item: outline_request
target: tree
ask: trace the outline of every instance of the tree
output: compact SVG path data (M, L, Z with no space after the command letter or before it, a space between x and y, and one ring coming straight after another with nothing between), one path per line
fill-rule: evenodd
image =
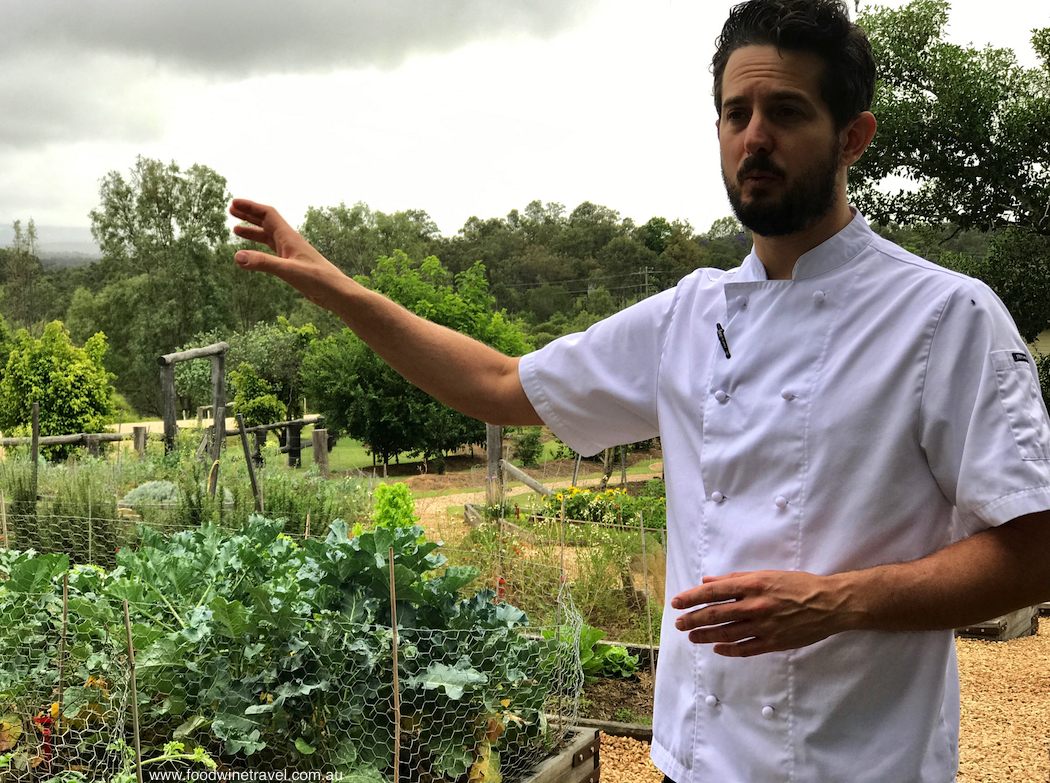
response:
M975 257L953 253L943 253L939 260L941 264L982 280L990 286L1011 312L1022 338L1032 344L1041 332L1049 328L1050 304L1050 238L1018 229L1009 229L996 235L986 256Z
M286 420L287 407L279 401L274 393L271 385L259 377L254 367L243 361L236 370L229 375L235 390L234 405L235 412L241 415L247 426L264 425Z
M310 207L300 231L318 250L348 275L369 274L379 258L400 250L413 257L427 256L438 233L437 226L426 212L419 210L400 211L390 214L371 209L362 201L349 208L343 203L331 208Z
M229 200L225 179L206 166L194 165L183 172L175 162L166 165L140 156L127 179L114 170L101 181L100 206L91 212L92 232L104 253L100 263L108 285L96 295L79 295L71 305L68 319L84 332L105 331L113 347L112 369L117 375L117 388L139 412L161 413L162 406L155 359L205 330L227 327L232 321L226 289L217 283L219 268L232 265L228 253L219 253L227 240L226 207Z
M34 339L25 328L19 331L15 339L16 345L9 355L0 386L0 427L6 432L26 432L31 423L32 403L40 403L40 432L44 435L102 432L113 411L112 375L106 371L102 361L106 350L106 339L103 333L94 334L82 348L77 348L59 320L46 325L41 339ZM64 459L73 448L70 444L45 447L41 450L52 459Z
M294 328L284 317L278 317L276 324L259 324L244 332L230 332L220 329L197 334L192 340L179 346L177 350L187 350L224 342L230 346L225 359L228 367L237 367L246 362L286 409L287 414L297 419L303 412L302 404L303 390L301 375L302 357L309 344L317 335L317 330L310 324ZM181 405L188 409L211 404L212 393L210 363L204 359L175 364L175 382ZM235 392L231 374L228 380L227 391L228 400Z
M41 296L40 285L44 272L42 265L37 256L37 236L34 221L30 218L27 228L23 230L20 219L13 222L13 240L10 247L0 252L0 270L4 289L4 310L16 325L28 327L36 323L42 312L47 297Z
M362 441L383 464L399 453L422 454L425 459L437 458L439 472L443 467L443 455L465 444L484 442L485 424L451 410L408 383L347 329L340 334L313 342L303 361L303 375L308 398L324 416L328 429ZM480 263L452 278L434 256L417 263L398 251L393 256L380 259L372 276L359 281L397 302L418 315L471 336L509 355L521 355L528 347L520 328L506 320L505 313L493 311L483 267Z
M960 229L991 230L1018 227L1050 237L1050 149L1046 131L1050 123L1050 28L1036 31L1032 41L1042 59L1042 68L1022 68L1012 50L989 47L978 49L956 45L943 40L949 9L948 0L915 0L898 9L874 7L862 14L859 23L867 29L879 70L873 108L880 126L871 147L851 170L856 204L875 222L908 225L919 222L939 225L948 221ZM897 176L913 181L913 188L888 190L887 178Z
M226 207L231 197L226 188L226 180L207 166L195 164L184 172L174 161L166 165L159 161L138 156L127 180L118 171L110 171L102 180L100 188L101 205L90 212L92 234L102 251L104 264L122 277L153 272L171 259L171 251L175 246L200 245L213 250L230 238L226 223Z

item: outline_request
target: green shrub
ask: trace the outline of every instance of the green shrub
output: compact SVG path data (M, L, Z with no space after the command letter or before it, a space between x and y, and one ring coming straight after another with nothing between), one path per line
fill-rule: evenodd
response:
M543 452L543 446L540 441L542 427L534 426L521 429L514 437L512 451L513 458L520 461L524 467L536 467Z
M377 526L392 529L411 527L418 522L411 491L406 484L399 483L377 485L373 492L373 507L371 516Z

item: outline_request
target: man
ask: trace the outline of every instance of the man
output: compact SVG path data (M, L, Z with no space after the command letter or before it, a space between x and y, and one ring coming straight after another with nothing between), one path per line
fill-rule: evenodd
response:
M230 212L249 223L236 233L271 246L278 257L242 250L236 257L241 267L274 273L341 318L399 372L449 405L491 423L545 424L582 453L661 435L668 488L668 607L663 620L652 755L658 767L679 783L862 782L949 783L956 775L959 707L953 629L1050 598L1050 428L1031 359L1003 305L983 284L934 266L877 237L846 201L846 174L874 137L876 121L869 111L875 76L869 45L839 0L748 0L730 13L713 64L723 176L735 211L755 235L753 252L736 271L699 270L670 290L526 357L514 360L416 317L347 279L322 258L269 207L235 200Z

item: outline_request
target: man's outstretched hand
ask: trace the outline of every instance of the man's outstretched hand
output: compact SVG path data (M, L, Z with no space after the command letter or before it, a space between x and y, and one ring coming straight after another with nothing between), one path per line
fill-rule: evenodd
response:
M275 255L249 250L237 251L235 261L243 270L269 272L290 284L312 302L331 311L335 305L338 291L350 283L349 279L336 267L326 259L283 219L274 208L244 199L233 199L229 214L251 225L236 225L233 230L236 235L247 240L267 245Z

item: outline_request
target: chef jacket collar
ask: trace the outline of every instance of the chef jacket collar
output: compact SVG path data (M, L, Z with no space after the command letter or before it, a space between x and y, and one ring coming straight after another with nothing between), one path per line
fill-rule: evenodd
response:
M854 216L852 221L838 233L799 257L793 269L792 279L797 280L815 277L832 270L852 260L872 241L873 233L865 219L854 207L849 207ZM745 258L733 282L755 282L768 280L767 271L752 247L751 253Z

